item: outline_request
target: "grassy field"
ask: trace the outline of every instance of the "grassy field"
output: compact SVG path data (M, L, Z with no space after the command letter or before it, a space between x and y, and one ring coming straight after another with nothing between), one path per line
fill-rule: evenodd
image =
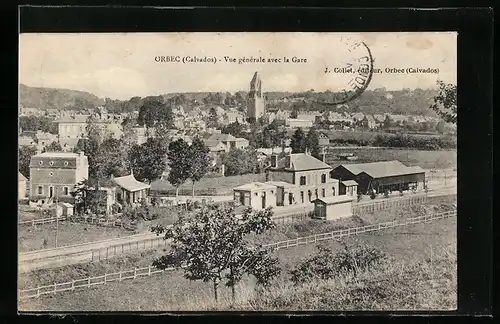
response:
M110 284L75 292L62 293L44 298L21 301L19 306L20 310L98 311L158 311L209 310L213 308L213 292L210 284L197 281L190 281L183 278L182 272L178 271L147 278L143 278L132 281ZM376 235L364 234L346 241L347 245L358 244L369 244L391 254L393 258L393 270L398 269L402 274L416 262L423 262L431 258L431 254L438 256L444 251L456 245L456 219L446 219L427 224L414 225L409 227L392 229L381 232ZM238 298L244 309L248 309L248 302L254 300L252 310L269 310L273 308L292 309L295 305L299 308L304 307L291 302L295 299L305 300L305 296L292 296L289 303L268 305L270 299L256 299L252 280L246 279L237 289ZM283 270L289 269L309 255L316 251L313 245L277 251ZM286 293L288 272L283 272L273 289L282 289L281 294ZM221 305L225 305L229 298L230 290L225 287L220 287ZM407 289L408 280L400 280L392 284L397 290ZM332 303L329 310L342 310L351 306ZM325 244L336 250L342 248L339 243L329 242ZM388 309L400 308L395 302L383 304ZM360 297L370 297L369 292L357 291L356 295ZM453 271L444 268L443 273L449 276L457 275ZM433 305L438 309L447 305ZM386 275L386 279L392 280L395 278ZM449 299L454 296L440 295Z
M60 222L58 233L58 247L101 240L131 235L135 233L125 229L75 223L65 222ZM18 231L18 238L19 252L23 252L55 247L56 227L56 223L52 224L45 224L34 227L30 226L19 226ZM42 246L45 238L47 241L47 247Z
M434 169L457 168L457 150L451 150L430 151L416 150L395 149L377 148L355 148L351 150L330 148L328 151L327 163L335 167L341 164L354 163L363 163L394 160L398 160L408 166L419 166L425 169ZM359 157L357 161L341 161L332 159L335 154L350 152Z
M203 309L213 307L211 285L200 282L192 282L182 277L182 273L177 271L154 277L120 283L116 283L77 292L69 292L33 300L21 301L20 308L26 310L34 309L55 310L127 310L131 311L148 310L185 310L196 305ZM456 222L454 218L425 224L421 224L403 228L397 228L369 234L360 235L346 240L347 245L362 244L372 245L392 255L401 264L427 259L431 253L437 253L446 246L456 245ZM105 263L71 266L57 271L41 271L36 274L32 273L20 281L28 286L32 287L41 282L54 282L53 278L58 278L62 281L85 277L89 275L96 275L120 269L129 269L133 267L147 266L154 256L162 252L158 251L112 259ZM278 228L275 233L269 235L264 239L273 241L277 238L287 238L306 235L312 232L321 232L349 225L348 222L310 225L289 224ZM309 255L313 254L316 248L312 245L308 245L275 252L279 257L284 272L278 281L286 283L288 275L286 271ZM246 303L244 307L249 307L248 300L255 298L251 280L246 280L238 290L240 299ZM364 221L369 222L371 218L377 222L403 216L396 213L377 214L363 216ZM323 243L335 250L342 248L339 243L333 241ZM442 198L433 201L440 204L454 202L452 198ZM222 299L227 301L229 290L222 287ZM263 310L271 306L266 306L261 299L260 304ZM445 208L442 206L426 208Z

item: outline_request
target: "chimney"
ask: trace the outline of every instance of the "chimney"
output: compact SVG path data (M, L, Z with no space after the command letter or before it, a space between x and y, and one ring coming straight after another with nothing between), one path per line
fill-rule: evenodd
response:
M287 169L291 169L292 167L291 152L289 151L285 157L285 161L286 167Z
M272 168L276 168L277 167L278 155L274 153L272 153L271 156L271 166Z

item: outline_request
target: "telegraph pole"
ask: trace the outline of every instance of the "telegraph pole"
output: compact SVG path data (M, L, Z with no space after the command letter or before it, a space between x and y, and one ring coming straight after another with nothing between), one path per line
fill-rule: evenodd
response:
M55 196L55 200L54 198L56 205L56 229L55 244L56 249L58 246L58 238L59 220L59 216L57 202L58 204L58 192L56 189Z

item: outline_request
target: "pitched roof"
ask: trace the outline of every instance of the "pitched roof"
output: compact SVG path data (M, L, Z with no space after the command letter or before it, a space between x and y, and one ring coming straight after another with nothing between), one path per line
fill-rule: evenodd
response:
M347 195L340 195L338 196L334 196L319 198L316 199L312 202L320 201L328 205L336 204L341 203L348 202L354 200L354 197Z
M270 185L277 186L275 187L280 187L289 188L297 186L295 185L287 182L281 181L267 181L266 183Z
M285 169L293 171L300 171L320 169L332 169L331 166L321 161L310 155L303 153L298 153L294 154L290 154L291 164L291 168L288 168L287 161L287 157L283 158L278 161L278 165L277 169Z
M391 161L386 161L369 163L353 164L342 164L342 166L353 174L357 175L364 172L374 178L377 178L410 174L421 173L425 172L422 168L418 167L407 167L402 163L396 160Z
M128 191L136 191L150 188L150 185L147 184L136 180L133 174L127 176L119 177L113 179L116 184L121 187L127 190Z
M44 157L63 158L75 158L79 156L80 155L76 153L66 152L46 152L36 155L38 157Z
M22 173L18 172L18 181L26 181L27 179Z
M57 123L86 123L90 115L74 115L70 116L62 116L62 117L55 120L54 122Z
M270 184L258 182L254 182L246 184L245 184L235 188L233 190L253 191L255 190L276 189L276 186Z
M346 186L356 186L359 184L356 181L352 180L344 180L346 181L341 181L342 184Z

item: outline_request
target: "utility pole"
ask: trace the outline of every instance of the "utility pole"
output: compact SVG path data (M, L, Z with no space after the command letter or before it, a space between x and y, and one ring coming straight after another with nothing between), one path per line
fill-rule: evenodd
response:
M59 216L57 202L58 204L58 192L56 188L55 193L55 200L54 198L56 205L56 229L55 244L56 249L58 246L58 239L59 221Z

